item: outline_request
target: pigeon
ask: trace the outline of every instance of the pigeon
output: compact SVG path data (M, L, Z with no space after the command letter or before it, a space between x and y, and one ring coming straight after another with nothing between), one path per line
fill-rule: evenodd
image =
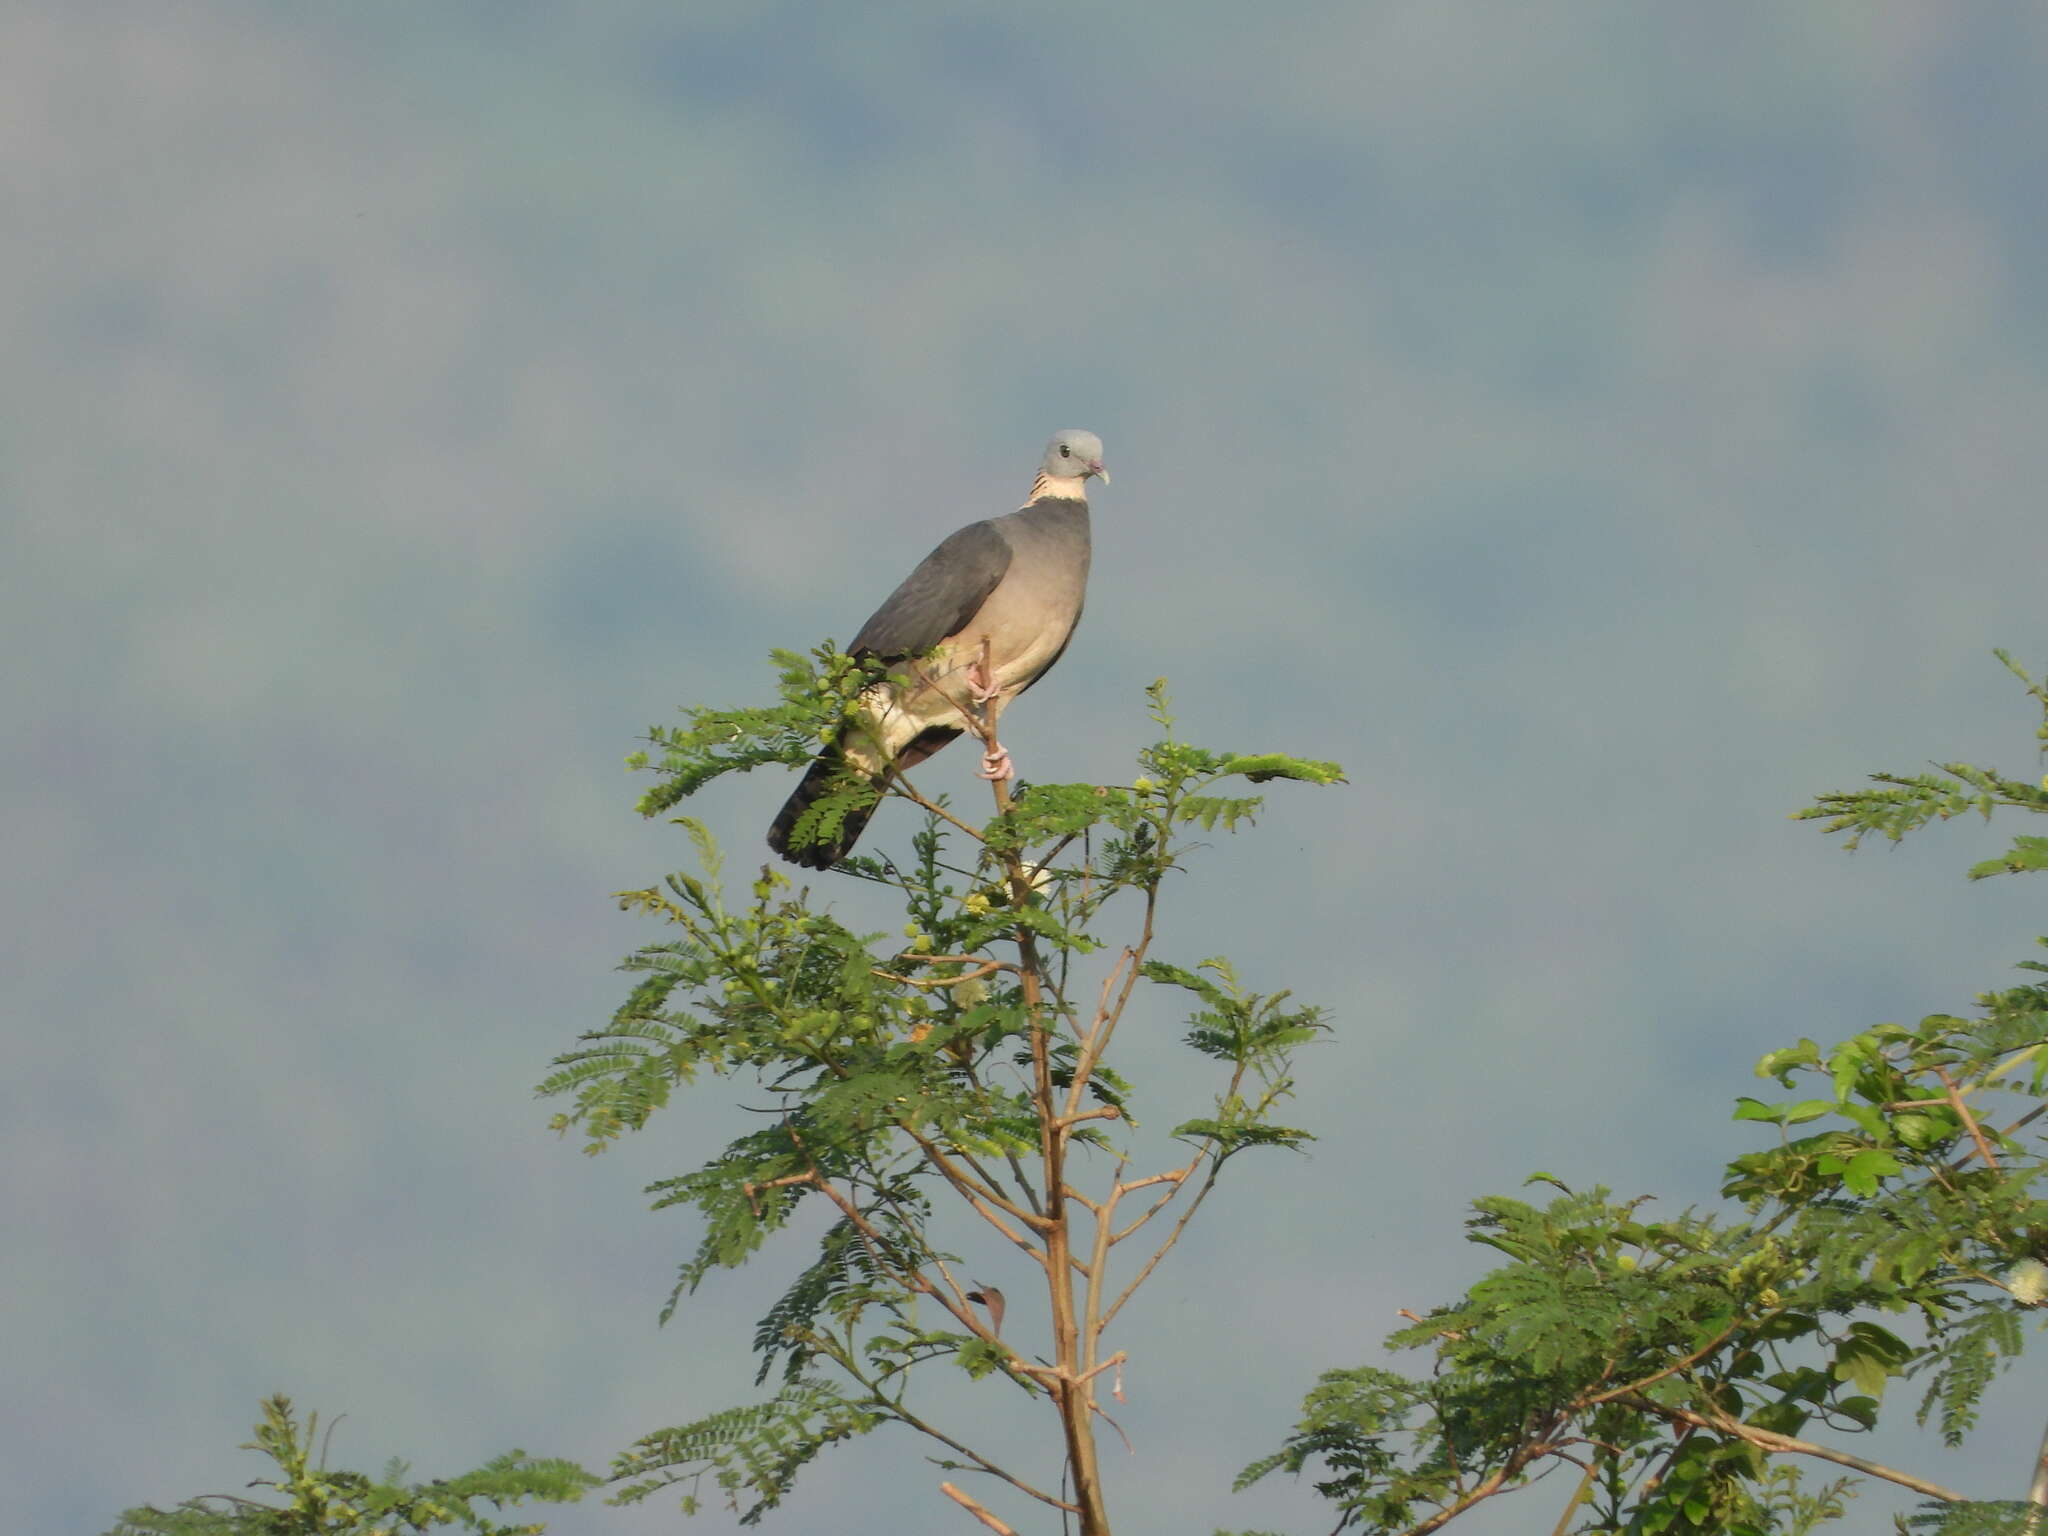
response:
M814 803L858 775L879 788L893 774L912 768L970 729L970 718L991 726L980 774L995 781L1016 777L1009 755L994 739L993 725L1003 707L1043 676L1061 657L1082 614L1091 549L1086 483L1091 477L1109 483L1100 439L1091 431L1063 430L1049 442L1028 498L1017 512L965 526L938 545L860 628L847 654L884 665L889 673L861 693L859 713L816 758L769 828L770 848L794 864L827 869L850 853L876 806L850 808L837 826L807 828L811 840L792 846L797 823Z

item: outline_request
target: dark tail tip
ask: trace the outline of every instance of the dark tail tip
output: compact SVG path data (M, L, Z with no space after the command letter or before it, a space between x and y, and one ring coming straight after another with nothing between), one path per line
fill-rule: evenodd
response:
M849 809L836 828L822 838L793 849L789 842L797 823L813 803L845 785L848 771L843 759L829 751L813 761L800 783L773 820L766 839L772 850L792 864L822 870L834 866L851 851L875 810L875 803Z

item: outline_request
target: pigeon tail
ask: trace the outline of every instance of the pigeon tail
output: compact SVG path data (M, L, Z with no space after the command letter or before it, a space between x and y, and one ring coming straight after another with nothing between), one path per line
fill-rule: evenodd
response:
M800 817L816 802L846 785L847 765L839 751L827 751L817 757L772 822L767 839L772 850L793 864L821 870L834 866L851 851L880 802L849 809L835 830L800 847L791 847L790 838Z
M798 848L791 848L790 837L799 820L813 803L846 786L852 774L862 771L858 761L849 762L844 745L821 751L773 821L767 839L772 850L789 862L815 869L829 869L849 854L881 802L879 794L873 803L848 809L835 832ZM870 782L880 785L891 771L904 771L921 763L963 733L959 727L938 724L921 731L896 757L893 768L871 777Z

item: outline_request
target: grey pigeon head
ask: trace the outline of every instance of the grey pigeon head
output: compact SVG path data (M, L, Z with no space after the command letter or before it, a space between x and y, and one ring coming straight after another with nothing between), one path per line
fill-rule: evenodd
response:
M1095 433L1080 429L1068 429L1055 435L1048 445L1040 472L1043 476L1053 479L1078 479L1084 482L1090 476L1099 477L1108 485L1110 477L1104 466L1102 441Z

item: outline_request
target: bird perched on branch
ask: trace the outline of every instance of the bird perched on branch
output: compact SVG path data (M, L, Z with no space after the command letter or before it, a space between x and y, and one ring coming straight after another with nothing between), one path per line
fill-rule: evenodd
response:
M982 776L1000 781L1016 774L993 729L1003 707L1046 673L1061 656L1082 613L1091 551L1086 482L1093 476L1108 482L1100 439L1092 432L1068 429L1050 440L1026 504L1017 512L965 526L938 545L865 623L848 649L851 657L883 663L890 674L862 691L860 712L816 758L768 831L769 846L793 863L823 870L849 853L876 806L853 805L834 821L830 805L799 829L811 807L860 778L879 788L893 773L913 768L972 727L986 730Z

